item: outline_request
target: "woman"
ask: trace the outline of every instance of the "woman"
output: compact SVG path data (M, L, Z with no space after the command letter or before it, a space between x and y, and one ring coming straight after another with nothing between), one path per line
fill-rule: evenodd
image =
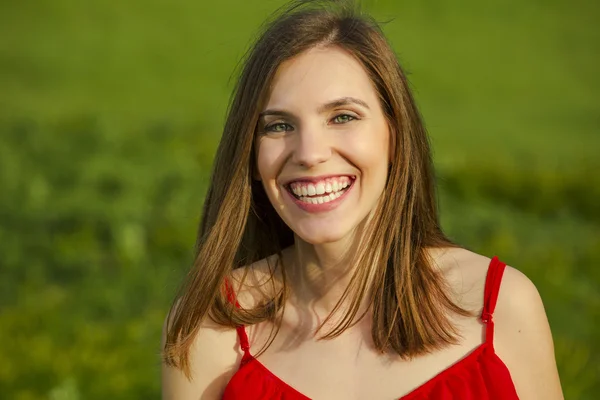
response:
M267 26L248 56L233 98L216 159L199 232L197 260L164 326L163 399L438 399L562 399L548 322L536 287L519 271L456 246L445 237L438 223L429 146L425 131L401 68L379 28L372 20L344 5L308 3L292 5Z

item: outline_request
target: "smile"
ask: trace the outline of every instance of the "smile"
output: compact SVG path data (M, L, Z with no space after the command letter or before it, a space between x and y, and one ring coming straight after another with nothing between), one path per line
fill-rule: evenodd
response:
M308 204L323 204L332 202L342 196L353 184L354 178L349 176L336 176L313 180L297 180L287 184L286 187L292 196L301 203Z

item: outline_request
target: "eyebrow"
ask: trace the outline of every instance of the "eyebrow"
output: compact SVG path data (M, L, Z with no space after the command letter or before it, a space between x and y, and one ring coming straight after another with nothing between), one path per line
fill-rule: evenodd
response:
M317 110L320 114L328 110L335 108L352 104L355 104L363 107L367 109L371 109L370 108L367 103L360 99L352 97L343 97L326 103L320 106ZM266 116L279 116L291 118L294 117L292 113L283 110L271 109L267 109L259 114L259 117L262 118Z
M370 108L367 103L360 99L352 97L344 97L332 101L327 103L323 105L318 108L318 112L321 113L330 109L339 107L347 105L354 104L359 105L367 109L371 109Z

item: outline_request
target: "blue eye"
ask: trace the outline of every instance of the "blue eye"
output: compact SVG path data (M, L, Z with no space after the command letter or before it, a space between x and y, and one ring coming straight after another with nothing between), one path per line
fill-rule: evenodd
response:
M269 125L265 126L264 130L267 132L274 132L276 133L290 131L294 128L292 126L286 123L276 123Z
M351 121L356 119L356 118L350 115L346 114L341 114L333 118L334 123L339 124L343 124Z

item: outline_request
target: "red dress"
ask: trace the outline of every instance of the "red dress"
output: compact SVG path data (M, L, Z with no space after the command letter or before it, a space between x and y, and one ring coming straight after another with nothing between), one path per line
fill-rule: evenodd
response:
M494 325L492 316L496 303L501 280L506 265L494 257L491 261L487 275L484 296L484 305L481 319L486 325L485 341L468 355L400 399L404 400L439 399L443 400L458 399L464 400L519 399L507 367L494 351L493 342ZM305 400L309 398L290 386L275 375L260 362L250 354L248 339L244 326L239 326L237 330L242 350L244 354L239 368L226 386L223 396L223 400L235 400L239 399L250 400L264 399L285 400Z

